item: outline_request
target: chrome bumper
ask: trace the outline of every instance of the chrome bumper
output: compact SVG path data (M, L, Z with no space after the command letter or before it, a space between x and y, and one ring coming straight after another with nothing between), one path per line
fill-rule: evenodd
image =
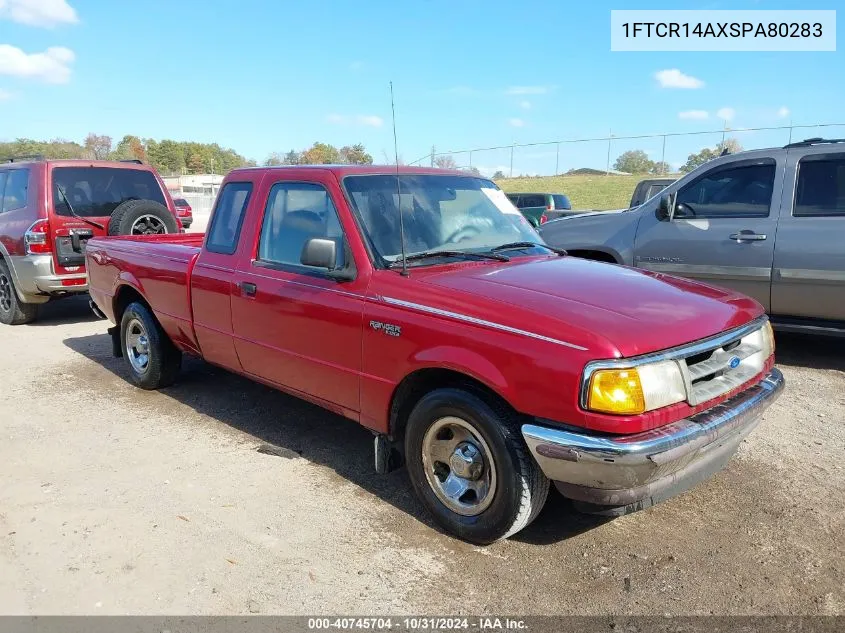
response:
M599 436L528 424L522 426L522 432L531 452L546 475L555 482L562 494L575 500L598 506L626 507L626 511L640 509L684 491L724 467L741 442L759 422L761 414L778 397L784 386L784 376L774 367L761 381L719 405L691 417L653 430L627 436Z

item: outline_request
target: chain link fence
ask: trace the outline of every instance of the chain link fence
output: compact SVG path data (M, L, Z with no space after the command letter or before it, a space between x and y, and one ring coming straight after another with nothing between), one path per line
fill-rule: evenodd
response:
M656 165L655 173L677 172L691 155L705 148L713 148L728 139L735 139L745 150L781 146L811 137L845 137L845 123L825 123L808 125L792 125L746 128L724 128L715 130L634 135L616 135L612 133L601 137L566 139L444 151L438 151L433 147L431 152L408 164L438 166L438 158L451 157L459 168L476 168L484 175L506 177L557 175L581 169L614 173L613 166L617 158L626 151L643 150Z

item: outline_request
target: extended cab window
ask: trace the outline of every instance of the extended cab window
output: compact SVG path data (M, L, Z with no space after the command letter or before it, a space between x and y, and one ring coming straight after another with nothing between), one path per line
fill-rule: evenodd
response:
M151 200L167 206L162 189L152 172L144 170L101 167L55 167L53 171L53 199L56 214L64 216L72 215L67 203L69 201L75 214L85 217L109 217L117 206L128 200Z
M798 217L829 216L845 216L845 156L820 160L802 159L799 164L793 216Z
M675 217L680 218L720 218L743 217L765 217L769 215L775 174L775 161L767 161L763 163L730 166L706 173L678 192Z
M8 170L3 197L2 210L3 212L15 210L26 206L27 202L27 198L29 174L29 170L26 169Z
M252 183L244 182L231 182L226 184L219 193L213 214L205 246L208 251L224 254L233 254L237 247L243 218L253 187Z
M301 256L305 243L311 238L322 238L335 240L338 246L338 267L344 267L343 234L335 207L326 189L317 184L296 182L280 182L272 187L266 205L259 246L258 260L265 262L301 267Z

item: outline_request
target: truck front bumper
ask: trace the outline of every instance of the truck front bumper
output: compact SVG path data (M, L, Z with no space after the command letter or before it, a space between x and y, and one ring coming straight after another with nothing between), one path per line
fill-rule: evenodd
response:
M740 443L759 423L761 414L779 395L785 385L782 373L774 367L761 381L717 406L690 417L656 429L631 435L614 436L585 434L561 429L528 424L522 426L522 433L532 454L544 472L556 485L563 495L581 503L581 509L595 513L617 515L645 508L688 489L723 468L736 451Z

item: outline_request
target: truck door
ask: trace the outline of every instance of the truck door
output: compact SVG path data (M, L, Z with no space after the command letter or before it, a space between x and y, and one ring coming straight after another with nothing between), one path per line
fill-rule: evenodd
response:
M771 314L776 315L845 321L845 152L831 153L829 147L790 149L784 193L784 209L779 225L774 260Z
M785 154L779 158L742 158L718 165L679 187L666 188L670 192L677 191L674 218L661 220L656 213L657 201L644 208L636 236L634 266L696 279L733 289L755 298L768 310L770 303L770 287L777 220L780 206Z
M190 276L190 287L194 327L198 343L205 359L234 371L241 371L241 365L237 356L233 338L231 301L239 242L245 215L257 183L246 179L242 182L230 181L222 189L218 195L212 215L204 246Z
M269 176L262 186L263 219L252 223L252 252L241 258L237 274L237 284L232 297L232 312L236 349L245 372L298 394L310 397L348 417L358 420L364 297L367 281L359 274L353 281L338 281L325 270L302 265L300 259L305 243L313 237L336 241L340 267L354 274L356 267L346 237L356 230L348 213L339 215L336 202L343 199L336 181L329 173L323 181L304 182L280 175L272 180Z

